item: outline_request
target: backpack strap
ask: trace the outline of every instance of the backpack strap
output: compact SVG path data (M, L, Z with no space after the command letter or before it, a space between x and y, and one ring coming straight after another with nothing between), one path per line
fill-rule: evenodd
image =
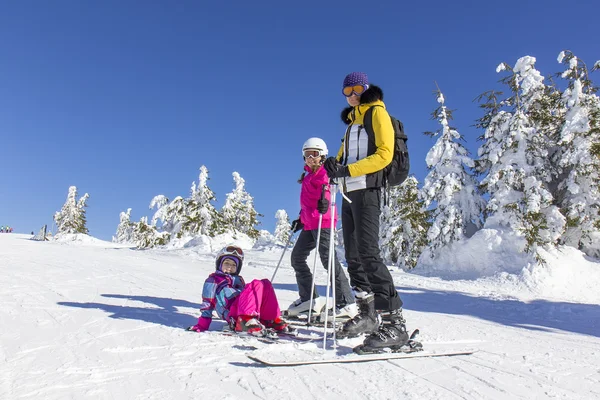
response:
M374 105L369 107L365 113L363 119L363 125L368 134L372 135L373 139L375 134L373 128L373 109L376 107L383 107L380 105ZM383 183L382 187L385 189L388 185L387 184L387 175L383 172ZM385 191L384 193L384 206L387 202L385 199Z
M363 124L368 133L374 135L374 132L372 124L373 114L373 109L376 107L382 107L379 105L376 105L369 107L365 113L363 119Z

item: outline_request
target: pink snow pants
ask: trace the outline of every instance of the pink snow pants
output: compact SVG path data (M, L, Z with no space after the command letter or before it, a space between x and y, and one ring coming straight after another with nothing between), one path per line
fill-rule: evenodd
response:
M231 305L229 314L230 318L236 318L239 316L244 315L257 317L261 320L274 320L280 316L280 310L277 298L270 280L266 279L254 280L248 284Z

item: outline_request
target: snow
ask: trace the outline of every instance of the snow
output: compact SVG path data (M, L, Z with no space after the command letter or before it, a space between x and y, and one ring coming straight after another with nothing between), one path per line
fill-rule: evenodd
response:
M534 93L543 90L543 77L539 71L535 69L536 58L531 56L525 56L518 59L513 69L514 72L518 77L522 91L521 96L530 98L530 102L541 95Z
M245 356L249 352L273 358L303 359L322 358L321 342L265 344L249 339L222 336L215 332L196 334L181 329L196 322L202 282L214 268L214 252L220 243L233 240L225 235L213 243L189 238L178 246L152 250L137 250L81 235L50 242L31 242L28 235L0 234L0 324L0 399L311 399L527 399L538 398L571 399L600 399L600 373L597 365L600 354L600 264L570 247L543 253L548 264L534 266L526 256L515 251L523 245L500 230L484 229L446 254L446 265L429 266L411 274L392 267L392 275L403 299L409 328L420 328L423 344L428 351L479 350L471 356L280 368L260 367ZM246 248L245 281L271 276L282 251ZM297 298L293 270L285 256L274 283L282 308ZM347 354L361 339L340 339L337 350L327 349L327 355ZM324 292L325 272L318 268L318 291ZM215 319L210 329L219 330L224 323ZM311 328L312 334L319 335L319 328Z

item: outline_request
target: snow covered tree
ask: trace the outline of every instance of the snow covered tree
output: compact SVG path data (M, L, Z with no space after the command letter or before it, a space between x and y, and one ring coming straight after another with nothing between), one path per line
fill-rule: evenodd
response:
M148 208L152 209L156 208L156 211L151 220L151 224L156 226L160 220L163 224L166 219L167 207L169 203L169 199L163 195L157 195L152 199Z
M199 182L197 186L194 181L192 185L190 198L186 201L186 214L182 226L182 231L193 235L198 234L214 236L217 229L215 225L218 223L217 211L212 203L216 200L215 194L208 186L208 170L203 164L200 168Z
M112 241L118 243L133 243L133 224L130 220L131 208L128 208L126 212L120 212L120 222L117 228L116 235L115 237L114 235Z
M464 239L467 228L473 226L477 228L481 227L481 216L486 203L479 194L477 189L478 183L471 173L467 169L474 168L474 162L470 157L468 151L461 142L465 140L458 131L449 125L453 112L446 107L444 97L439 88L436 94L439 107L432 113L432 119L439 121L442 127L435 132L425 132L426 135L433 137L438 136L437 141L427 154L426 161L429 171L421 191L421 198L424 202L425 208L433 205L432 214L432 223L428 232L428 243L431 257L435 256L438 249L457 241Z
M148 224L147 217L142 217L139 222L133 224L132 235L133 242L139 249L156 247L158 245L164 245L168 243L171 235L167 232L159 232L154 225Z
M240 176L238 172L233 172L232 174L234 181L235 187L233 191L226 195L226 201L221 211L223 220L224 228L233 232L240 232L245 234L254 239L258 238L260 232L255 228L259 223L257 219L259 215L254 208L253 199L245 190L245 180Z
M75 186L71 186L66 201L61 210L55 213L54 217L57 227L57 234L73 234L80 233L87 234L88 230L86 226L86 213L87 201L89 197L87 193L78 200L76 200L77 196L77 189Z
M282 209L276 211L275 217L277 221L274 234L276 240L282 244L286 244L290 238L290 234L291 226L288 215L286 211Z
M163 195L158 195L153 198L149 207L150 209L157 208L150 225L154 226L158 226L157 223L160 222L160 227L163 232L168 232L171 236L180 238L183 234L182 228L183 224L187 217L187 202L181 196L177 196L173 201L169 203L167 198Z
M524 236L526 240L525 251L535 254L537 260L542 261L537 251L538 246L557 243L564 228L564 219L556 206L552 205L553 197L548 189L549 173L552 169L549 157L549 147L553 144L548 138L543 136L543 131L536 122L530 119L530 112L538 107L548 92L543 82L544 78L534 67L535 57L526 56L519 59L513 69L505 63L499 65L497 72L508 71L512 74L501 80L511 88L511 96L498 103L495 93L487 96L489 101L484 106L488 111L484 117L479 120L478 125L486 130L482 137L485 142L479 149L478 172L486 175L482 182L483 191L490 196L486 209L487 217L485 227L502 226Z
M600 160L595 154L594 145L600 144L600 98L595 94L597 90L589 78L586 65L568 50L559 53L558 62L565 64L567 68L560 76L568 81L568 86L563 95L562 99L566 112L564 123L560 132L560 143L562 150L559 164L563 174L563 179L560 183L559 188L563 194L559 205L567 220L567 229L563 238L564 243L578 248L596 257L600 256L600 187Z
M400 186L390 188L388 204L382 208L380 220L380 246L384 260L405 269L409 269L415 267L420 256L427 243L427 232L429 228L429 213L424 205L424 201L419 199L418 181L410 175Z

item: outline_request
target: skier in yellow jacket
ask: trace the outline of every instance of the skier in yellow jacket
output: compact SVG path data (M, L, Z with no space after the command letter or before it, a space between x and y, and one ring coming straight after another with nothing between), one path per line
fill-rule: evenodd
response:
M370 85L366 73L354 72L345 77L342 90L350 106L342 111L342 120L348 125L337 157L331 157L326 160L324 165L329 177L336 180L351 203L344 199L342 206L342 225L346 259L352 287L354 287L359 314L344 324L340 336L354 337L365 333L370 335L364 341L364 350L376 350L387 347L395 348L406 344L409 340L402 312L402 302L395 288L392 276L380 257L379 238L379 224L381 197L385 179L384 168L392 161L394 149L394 131L390 117L383 102L383 91L375 85ZM372 134L365 129L365 112L372 107Z

